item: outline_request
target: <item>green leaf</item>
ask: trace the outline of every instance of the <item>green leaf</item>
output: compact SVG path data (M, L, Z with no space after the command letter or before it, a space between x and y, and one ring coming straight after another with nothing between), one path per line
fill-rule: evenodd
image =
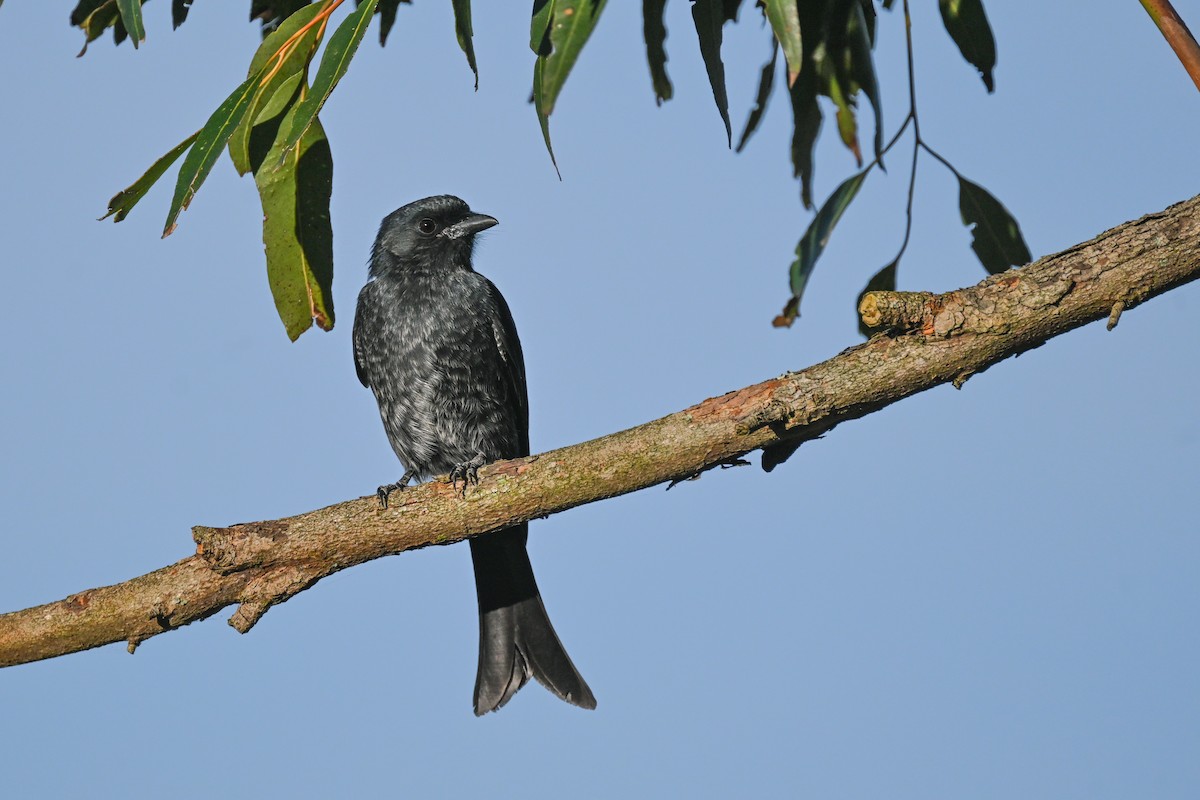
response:
M281 85L288 82L295 76L306 71L322 37L324 26L317 24L306 29L296 42L292 44L281 62L277 59L281 49L325 7L325 3L308 5L290 16L264 39L252 58L247 76L263 75L246 114L229 139L229 154L239 175L244 175L251 170L249 147L251 132L262 112L262 105L270 101ZM280 109L276 110L263 118L274 117ZM283 96L283 100L290 99L290 93Z
M235 89L210 117L199 133L197 139L185 158L178 177L175 192L164 228L163 238L167 236L175 229L178 216L190 203L196 192L208 175L229 138L248 110L258 85L259 75L253 75Z
M145 32L141 10L141 0L116 0L122 24L130 36L135 49L137 49L140 42L145 40Z
M535 55L542 56L549 56L552 48L549 38L549 28L554 9L554 0L534 0L531 23L530 46Z
M984 188L958 175L960 191L959 205L963 223L972 229L972 248L987 271L992 274L1004 271L1013 266L1022 266L1033 260L1017 222L1004 206Z
M296 106L295 115L285 122L280 134L283 138L281 157L298 145L308 126L312 124L327 98L343 76L369 25L378 0L365 0L346 17L331 36L322 56L310 93Z
M869 44L873 49L876 39L877 15L872 0L860 0L859 7L865 21Z
M727 142L732 148L732 132L729 114L725 75L721 52L725 14L721 0L692 0L693 4L691 9L697 33L701 53L712 90L713 96L727 133Z
M395 22L398 6L402 3L409 4L412 0L379 0L378 7L378 11L380 18L380 45L385 46L389 34Z
M735 152L741 152L760 123L766 109L772 89L779 50L778 42L772 39L772 56L762 69L754 106L751 111Z
M861 4L855 6L851 13L847 33L847 49L845 55L845 69L851 83L852 91L862 91L867 97L872 107L875 121L875 134L873 142L874 156L882 159L883 137L883 122L880 92L872 55L872 36L870 32L871 23L865 18Z
M793 115L793 134L791 142L791 152L794 176L801 180L801 199L806 208L813 208L812 191L814 169L813 152L822 122L822 112L817 101L817 79L812 69L802 72L795 84L789 89Z
M100 36L107 29L116 25L120 19L120 13L115 0L81 0L71 14L70 19L71 24L80 28L85 32L85 42L77 57L82 57L86 52L89 44Z
M605 0L551 0L540 8L535 4L534 32L539 27L538 14L547 15L548 23L544 30L543 43L549 42L550 52L541 52L535 62L533 96L535 108L548 151L557 172L557 166L550 139L548 121L565 81L592 32L605 5Z
M113 216L116 223L122 221L132 209L145 195L154 183L158 181L169 167L193 144L199 135L197 131L155 162L145 173L132 184L115 195L108 202L107 212L100 220Z
M946 29L958 47L963 57L979 71L983 82L989 94L994 91L994 78L993 73L996 62L996 49L994 37L985 13L982 0L939 0L941 15Z
M790 283L792 298L776 321L777 326L789 326L799 314L799 304L808 280L817 261L823 252L835 227L848 206L856 196L871 168L869 167L847 179L834 191L818 211L796 248L796 257L790 268Z
M663 102L672 98L673 88L666 71L667 56L664 45L667 34L664 21L666 0L643 0L643 15L644 37L651 76L656 98L656 104L660 106Z
M254 171L263 211L263 235L269 283L277 311L288 335L293 341L315 323L327 331L334 325L332 289L333 261L332 236L329 208L332 189L333 162L328 142L319 119L312 120L296 146L285 154L275 133L291 124L290 118L299 112L302 74L297 73L277 90L276 96L290 89L292 102L277 108L273 100L263 111L275 114L256 127L251 149L251 159L255 164L271 166Z
M172 0L172 19L173 29L176 29L185 22L192 4L195 0Z
M788 69L788 87L794 84L802 68L803 49L797 4L796 0L763 0L765 5L764 12L771 26L777 41L783 49Z
M855 302L856 313L865 295L870 292L877 291L896 291L896 278L899 256L897 258L883 268L872 277L864 288L859 294ZM870 338L873 331L863 323L861 316L858 316L858 330L866 338Z
M858 128L853 97L836 74L829 74L827 81L827 90L837 109L835 119L839 133L844 145L854 154L857 164L861 167L863 160L857 134Z
M470 0L452 0L455 22L456 34L459 45L466 57L469 65L475 77L475 89L478 90L478 72L472 40L473 34L471 19L471 9Z

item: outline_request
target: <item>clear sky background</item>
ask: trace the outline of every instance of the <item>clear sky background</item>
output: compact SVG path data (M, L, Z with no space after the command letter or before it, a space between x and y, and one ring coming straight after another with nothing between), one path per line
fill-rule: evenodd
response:
M478 629L467 548L432 548L346 570L273 610L245 637L217 618L147 641L132 658L120 644L0 672L0 775L10 796L323 796L985 798L1194 798L1200 784L1200 539L1195 509L1200 286L1183 287L1126 314L1111 335L1098 322L971 379L960 393L944 386L837 429L768 476L756 465L585 507L532 524L531 553L552 620L600 703L584 713L531 684L497 715L471 715ZM99 40L77 61L82 36L65 24L72 3L8 2L0 11L0 214L6 279L0 398L1 610L15 610L144 573L190 554L190 526L277 518L369 493L400 474L369 392L356 382L349 345L353 309L379 219L408 200L450 191L502 221L479 247L476 265L502 288L514 312L528 360L535 452L612 432L828 357L858 341L852 304L866 279L891 258L902 236L907 144L871 179L835 234L791 331L769 327L785 298L789 256L807 221L788 162L789 115L781 94L745 154L727 152L684 1L670 3L667 46L677 98L656 110L644 59L639 3L611 2L565 89L552 123L563 183L552 170L529 105L528 3L475 3L480 92L454 40L450 3L424 0L402 9L386 50L372 32L322 116L333 147L337 328L288 344L266 288L257 193L222 160L170 239L159 240L172 182L160 184L121 226L96 222L108 198L199 124L241 78L259 36L242 2L200 2L182 29L170 31L168 2L149 3L143 49ZM998 44L997 93L990 97L944 33L933 0L916 0L913 19L923 131L932 144L1013 210L1036 257L1059 250L1200 191L1200 97L1138 2L989 2ZM958 218L954 178L925 158L918 179L913 242L900 268L900 288L939 291L984 278ZM743 123L769 44L755 20L727 29L726 63L735 125ZM881 12L878 57L889 134L905 111L902 16ZM823 199L854 167L827 123L818 154L816 195ZM1200 26L1200 2L1178 1L1183 17Z

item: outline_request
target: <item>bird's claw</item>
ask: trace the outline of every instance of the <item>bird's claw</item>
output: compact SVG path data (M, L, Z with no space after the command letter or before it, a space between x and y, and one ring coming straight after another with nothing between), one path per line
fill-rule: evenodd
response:
M388 509L388 499L391 492L401 488L396 484L386 484L378 487L376 493L379 503L381 509Z
M456 465L451 471L449 476L453 488L461 497L465 497L468 486L475 486L479 484L478 470L485 462L485 457L480 454L470 460ZM460 490L458 485L459 481L463 482Z
M411 471L407 471L399 480L394 483L382 485L378 487L376 493L381 509L387 509L390 494L395 491L400 491L406 488L415 473Z

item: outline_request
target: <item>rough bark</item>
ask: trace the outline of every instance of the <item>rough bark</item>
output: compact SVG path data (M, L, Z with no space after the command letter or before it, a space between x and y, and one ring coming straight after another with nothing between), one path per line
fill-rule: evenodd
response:
M669 481L682 480L765 447L764 466L776 463L800 443L903 398L944 383L962 384L968 377L1076 327L1107 317L1110 321L1148 299L1200 276L1200 196L1111 230L1093 240L948 294L870 292L860 307L866 321L885 332L820 364L713 398L644 425L559 450L491 465L480 471L481 482L462 498L441 481L406 490L384 511L372 495L287 518L218 528L193 528L198 553L175 564L115 586L87 590L60 601L0 616L0 667L27 662L126 640L132 649L144 639L212 615L229 605L240 604L229 623L242 632L248 631L266 611L329 574L369 560L433 544L444 544Z

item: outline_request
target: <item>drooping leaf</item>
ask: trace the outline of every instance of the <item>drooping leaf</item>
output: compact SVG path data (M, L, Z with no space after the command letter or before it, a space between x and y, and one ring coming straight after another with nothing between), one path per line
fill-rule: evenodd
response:
M236 88L214 112L199 133L195 142L185 158L178 177L175 191L162 236L167 237L174 230L178 216L190 203L199 187L207 177L234 129L239 125L250 105L258 85L260 75L253 75Z
M288 117L298 113L301 73L295 73L287 83L295 83L292 94L294 101L261 125L267 135L253 137L251 160L262 167L254 172L263 210L263 233L268 279L275 304L288 336L293 341L315 323L328 331L334 324L332 285L333 264L332 233L329 210L333 164L329 145L319 119L314 119L306 128L298 144L285 153L275 131L289 127ZM280 86L279 92L287 91L288 86Z
M122 221L132 209L145 195L151 187L165 172L195 141L199 134L197 131L156 161L145 173L132 184L115 195L109 200L106 213L100 220L113 216L116 223Z
M71 14L70 19L71 24L80 28L85 32L85 42L77 57L82 57L86 52L89 44L103 34L105 30L116 25L120 19L120 13L115 0L81 0Z
M643 19L644 35L650 71L657 105L673 97L673 88L666 71L667 57L664 44L667 36L664 20L666 0L643 0Z
M530 46L535 55L544 56L549 56L552 48L549 38L550 23L554 12L555 0L534 0L531 21Z
M872 0L860 0L859 7L864 19L870 45L873 48L875 44L877 21L877 15Z
M872 277L864 288L859 294L855 302L855 310L859 308L866 294L875 291L896 291L896 278L899 256L883 268ZM870 338L872 330L863 323L861 316L858 317L858 331L866 338Z
M471 9L470 0L452 0L455 22L456 34L459 45L466 57L469 65L475 77L475 89L478 90L478 72L472 39L473 33L471 19Z
M544 8L534 7L535 17L531 31L535 32L540 25L537 14L547 15L547 24L543 32L541 51L548 42L550 52L542 52L535 46L535 52L539 52L534 69L533 101L546 145L557 172L557 166L550 139L548 121L565 81L592 32L605 5L605 0L550 0Z
M1004 271L1013 266L1021 266L1030 262L1032 257L1016 220L998 200L982 187L958 175L960 191L959 205L963 223L972 229L972 248L987 271L992 274Z
M848 86L844 86L840 78L835 73L828 76L826 86L829 95L837 108L835 118L840 137L845 145L853 154L857 164L861 167L863 160L858 138L858 128L854 101Z
M993 73L996 62L996 49L994 37L981 0L939 0L939 6L945 27L959 49L963 57L979 71L983 82L989 94L994 91L994 78Z
M760 123L766 109L772 89L779 50L778 41L772 40L772 54L769 60L762 69L754 106L750 113L735 152L741 152Z
M378 7L378 12L380 16L380 45L385 46L389 34L395 22L397 14L398 7L402 2L408 4L412 0L379 0Z
M783 50L788 70L788 87L793 85L802 68L803 49L797 4L796 0L762 0L765 4L764 11L774 33L776 39Z
M775 326L789 326L799 314L799 304L808 280L816 263L823 252L835 227L848 206L856 196L870 170L870 167L843 181L820 208L796 247L796 257L791 266L789 275L792 298L774 322Z
M693 4L691 9L697 33L701 53L712 90L714 99L727 133L727 143L732 148L732 132L729 114L724 66L721 56L725 10L720 0L692 0Z
M867 97L872 107L875 121L875 135L873 141L874 156L878 159L882 159L883 137L883 123L880 91L873 61L872 50L873 37L868 30L870 26L862 10L862 4L857 4L852 11L847 31L847 40L845 58L845 70L850 82L852 91L862 91Z
M112 26L114 44L118 46L129 37L128 33L122 21L119 17Z
M347 16L330 37L324 51L309 93L297 104L294 115L285 122L280 134L283 140L281 157L298 145L307 127L312 124L327 98L345 73L353 56L361 42L375 10L377 0L365 0Z
M192 4L195 0L172 0L172 17L173 29L176 29L185 22Z
M260 115L262 106L274 95L280 86L297 74L305 72L322 38L324 26L311 23L327 4L321 3L307 6L299 10L282 23L264 39L252 58L247 76L262 75L260 82L245 116L230 137L228 146L231 159L240 176L251 170L249 147L251 131ZM273 117L279 113L277 109L266 118ZM290 99L290 93L283 98Z
M123 27L128 32L134 47L138 48L140 42L145 41L145 32L141 9L142 0L117 0L117 5Z
M817 101L817 79L812 69L802 72L795 84L789 90L793 116L793 134L791 142L791 152L794 176L801 180L801 198L804 206L809 209L813 208L812 191L814 170L813 151L820 129L823 115Z

